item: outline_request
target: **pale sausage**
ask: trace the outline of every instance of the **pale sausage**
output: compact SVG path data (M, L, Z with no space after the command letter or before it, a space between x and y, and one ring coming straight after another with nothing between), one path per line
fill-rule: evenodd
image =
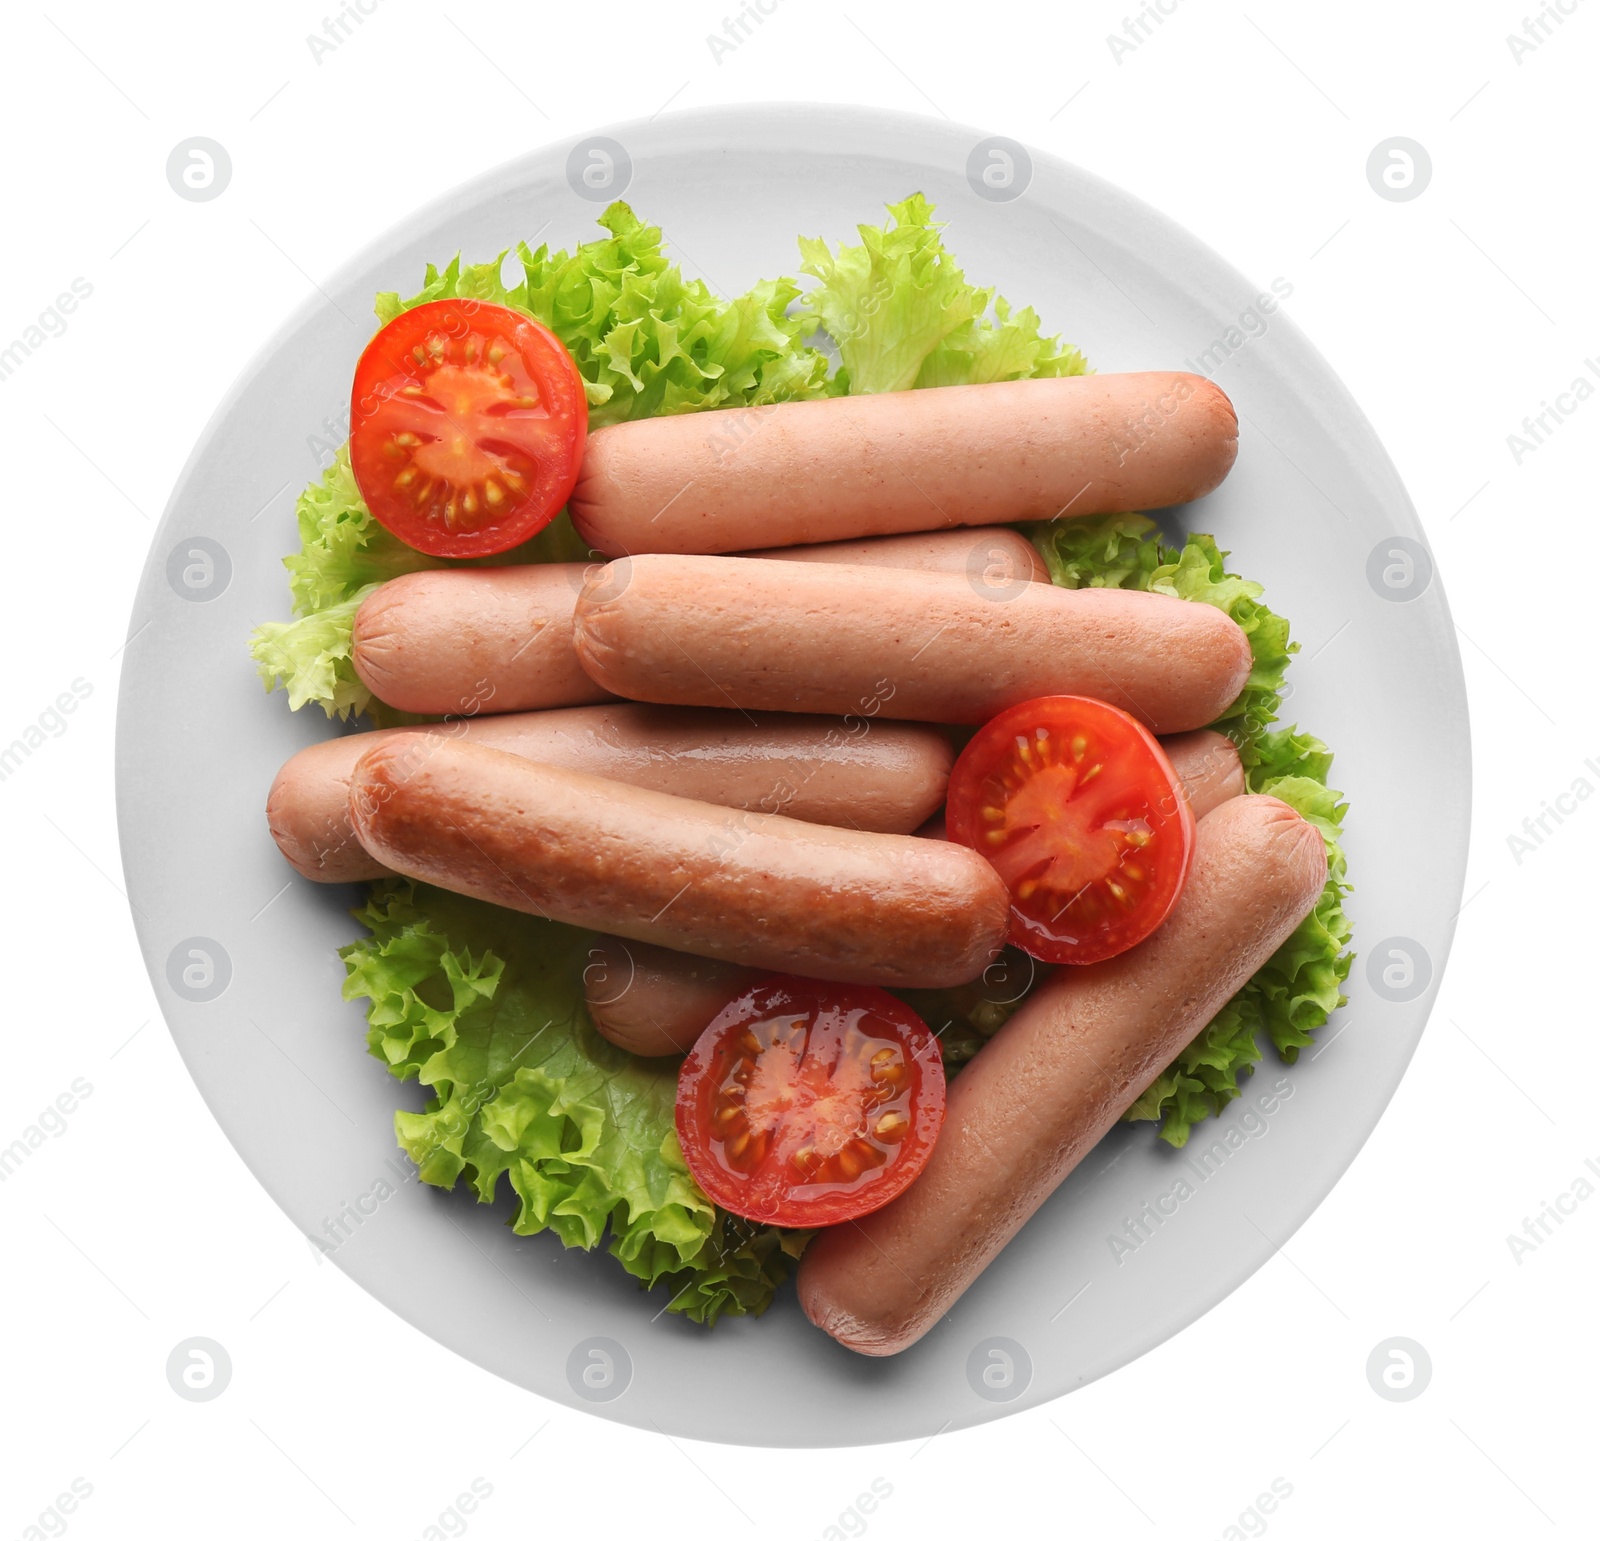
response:
M1020 581L1050 582L1049 570L1030 540L1005 527L938 531L814 545L760 549L740 554L765 559L893 568L967 575L978 583L991 588L1008 587Z
M548 563L480 569L429 570L387 581L364 600L354 618L351 659L356 674L378 700L397 710L422 715L475 715L577 705L609 698L577 664L572 647L573 608L587 569L581 563Z
M799 545L958 526L1007 523L1166 507L1204 496L1223 480L1236 458L1238 418L1221 389L1192 373L1150 372L987 383L835 398L646 419L602 428L590 435L569 510L580 534L595 550L613 556L651 552L720 553L774 545Z
M1217 607L1164 595L1105 588L1070 590L1025 581L995 592L948 574L718 557L650 555L616 561L591 573L576 608L575 646L581 663L599 685L622 696L667 703L835 713L953 723L980 723L1013 705L1047 694L1095 696L1129 712L1159 734L1194 729L1214 720L1233 702L1252 668L1250 647L1240 627Z
M943 731L922 725L675 708L618 702L551 711L462 718L441 724L346 735L309 746L288 760L273 782L267 803L268 827L286 858L302 875L320 882L354 882L382 876L388 871L357 842L349 818L349 783L355 763L366 750L392 737L433 735L470 740L533 760L729 807L784 813L791 818L890 833L911 833L942 801L954 752Z

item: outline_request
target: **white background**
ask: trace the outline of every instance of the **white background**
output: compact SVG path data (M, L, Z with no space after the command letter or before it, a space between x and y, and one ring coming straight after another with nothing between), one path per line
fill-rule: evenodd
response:
M82 4L11 13L0 129L7 147L0 346L82 277L94 293L0 385L9 580L0 741L19 735L77 678L93 693L0 787L8 974L0 1146L82 1077L93 1089L2 1186L6 1392L0 1407L0 1538L20 1537L76 1478L91 1494L46 1534L423 1537L476 1478L493 1494L450 1528L486 1538L603 1525L641 1534L823 1536L831 1524L888 1538L1030 1529L1097 1536L1436 1534L1591 1534L1600 1201L1585 1202L1520 1262L1505 1239L1600 1160L1594 1105L1591 869L1600 850L1600 799L1582 802L1518 861L1507 839L1581 777L1600 789L1600 737L1592 702L1596 403L1582 403L1520 466L1506 440L1600 355L1593 273L1594 88L1600 6L1584 4L1519 61L1505 39L1528 14L1522 0L1438 8L1186 0L1120 61L1108 47L1134 0L961 9L780 0L760 30L718 61L706 42L726 13L709 5L381 4L319 63L306 43L328 13L302 4ZM232 377L312 286L412 208L526 148L666 108L802 97L946 115L1068 157L1153 202L1257 280L1291 279L1290 314L1324 351L1374 421L1412 491L1455 611L1472 702L1477 792L1468 901L1430 1029L1387 1116L1342 1183L1281 1255L1210 1315L1136 1364L1054 1406L925 1443L795 1455L667 1441L544 1403L456 1358L387 1313L311 1250L245 1171L197 1095L160 1021L120 891L111 773L117 673L133 586L160 511L191 445ZM227 146L234 179L214 203L180 201L163 171L171 147L195 134ZM1380 200L1364 175L1369 150L1397 133L1428 148L1434 180L1414 202ZM167 1353L193 1335L225 1344L234 1376L220 1399L191 1404L167 1387ZM1391 1404L1368 1388L1367 1354L1395 1334L1426 1346L1434 1378L1417 1400ZM891 1492L865 1520L849 1508L874 1479ZM1275 1478L1293 1490L1270 1514L1246 1514ZM771 1383L723 1388L749 1403L785 1395Z

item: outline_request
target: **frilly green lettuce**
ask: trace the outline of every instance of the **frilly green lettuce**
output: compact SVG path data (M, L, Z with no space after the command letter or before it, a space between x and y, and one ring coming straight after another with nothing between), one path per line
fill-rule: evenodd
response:
M646 225L621 201L611 204L598 219L610 236L580 245L573 253L520 245L514 250L522 281L508 287L502 279L506 254L482 265L463 265L458 255L443 271L428 266L422 290L406 300L393 293L379 294L376 309L381 324L415 305L443 298L467 296L524 311L551 329L572 355L585 382L592 427L643 417L797 399L824 393L827 356L803 343L804 322L786 313L800 291L793 278L765 279L731 300L717 297L701 279L690 279L663 254L661 229Z
M519 1203L511 1226L520 1236L552 1231L566 1246L592 1249L603 1242L629 1273L668 1294L666 1309L709 1324L723 1313L758 1313L766 1307L798 1244L798 1235L734 1220L708 1201L689 1175L673 1129L677 1063L639 1059L602 1039L590 1024L581 996L590 934L397 879L377 883L357 916L371 934L343 949L346 999L368 999L368 1048L398 1079L418 1082L429 1095L423 1109L396 1113L395 1134L423 1180L446 1189L465 1179L482 1202L492 1202L504 1179Z
M1079 351L1039 335L1039 318L1030 307L1017 312L992 289L971 286L942 241L931 204L920 193L889 207L893 226L857 226L863 243L831 252L823 240L801 238L802 271L820 280L804 297L801 308L834 340L841 366L830 387L836 394L857 394L1045 376L1084 374L1088 365Z

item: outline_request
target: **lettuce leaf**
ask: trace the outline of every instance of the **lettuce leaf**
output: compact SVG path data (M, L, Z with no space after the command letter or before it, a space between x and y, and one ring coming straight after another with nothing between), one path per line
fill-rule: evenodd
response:
M395 1134L423 1180L446 1189L465 1179L483 1203L495 1201L503 1180L518 1202L512 1226L519 1236L551 1231L567 1246L592 1249L608 1238L608 1251L646 1287L660 1286L670 1295L665 1309L708 1324L725 1312L750 1315L765 1310L799 1243L795 1234L738 1221L718 1210L693 1183L679 1149L673 1123L677 1064L638 1059L598 1037L582 1004L582 975L592 935L399 879L376 883L357 917L371 934L341 950L346 969L345 997L368 999L368 1048L400 1080L417 1081L429 1094L421 1110L396 1113Z
M701 279L689 279L663 254L661 229L644 224L624 202L610 204L598 221L610 235L579 246L573 253L517 246L522 281L508 288L502 277L507 253L486 264L463 265L458 254L443 271L428 265L422 290L407 300L392 292L378 295L375 311L381 324L418 304L461 295L524 311L551 329L571 353L585 382L592 428L643 417L796 399L824 394L828 358L802 341L805 322L786 313L800 291L793 278L765 279L731 300L717 297Z
M834 394L853 394L1045 376L1084 374L1088 366L1081 352L1039 335L1039 318L1030 307L1017 312L992 289L971 286L944 246L931 206L920 193L889 207L894 226L858 226L862 244L830 252L824 240L801 238L802 270L820 281L802 300L802 311L835 342L841 365L830 386Z
M1262 587L1225 571L1225 555L1208 535L1190 535L1180 549L1165 547L1154 522L1139 514L1102 516L1035 526L1031 533L1056 583L1066 587L1107 586L1155 591L1217 606L1238 622L1250 641L1254 667L1239 698L1214 725L1238 745L1249 791L1279 796L1321 830L1328 848L1329 878L1316 907L1278 951L1128 1111L1128 1119L1162 1119L1161 1137L1176 1148L1185 1145L1193 1124L1216 1113L1241 1092L1241 1077L1250 1074L1262 1053L1258 1041L1263 1033L1284 1062L1290 1063L1345 998L1340 990L1354 959L1347 947L1352 931L1341 901L1349 889L1340 835L1345 809L1340 794L1326 785L1333 757L1321 740L1292 728L1274 729L1287 667L1298 646L1290 641L1288 622L1260 602Z

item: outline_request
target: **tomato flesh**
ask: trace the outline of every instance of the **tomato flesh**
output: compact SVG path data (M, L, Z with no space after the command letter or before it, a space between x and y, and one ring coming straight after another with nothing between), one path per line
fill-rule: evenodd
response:
M692 1174L708 1196L732 1214L765 1223L806 1228L840 1223L880 1208L905 1189L924 1168L943 1120L946 1086L936 1039L912 1009L880 989L771 975L729 1004L708 1026L681 1066L675 1113L680 1144Z
M350 463L365 502L378 521L413 548L446 558L497 554L527 540L559 513L576 481L587 433L587 406L581 375L558 339L538 322L509 308L468 300L441 300L408 309L378 332L358 362L352 394Z
M958 758L949 783L947 818L948 837L979 852L994 866L1012 894L1010 941L1036 957L1052 963L1090 963L1116 955L1143 940L1166 919L1181 892L1193 855L1194 823L1180 782L1156 739L1131 715L1096 699L1066 696L1041 698L1008 709L981 728Z

